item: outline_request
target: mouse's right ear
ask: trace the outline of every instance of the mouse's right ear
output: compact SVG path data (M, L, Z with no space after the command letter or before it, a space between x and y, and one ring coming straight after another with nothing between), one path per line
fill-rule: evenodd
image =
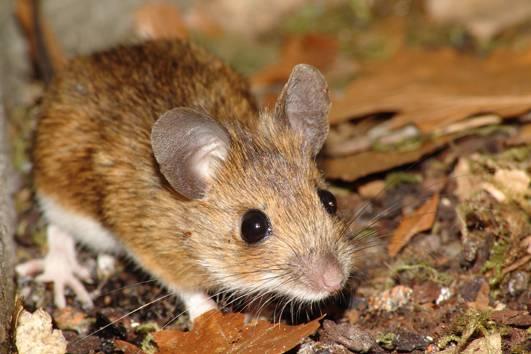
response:
M173 188L182 195L190 199L199 199L205 196L208 190L209 184L213 177L219 163L226 159L230 145L230 136L223 126L206 114L189 108L182 107L173 109L161 115L152 128L151 137L151 143L154 155L162 173Z
M290 126L294 132L301 135L304 139L306 147L314 157L316 156L324 144L329 130L328 115L330 104L328 86L325 79L318 69L306 64L298 64L293 69L288 80L283 89L275 105L275 117L282 122Z

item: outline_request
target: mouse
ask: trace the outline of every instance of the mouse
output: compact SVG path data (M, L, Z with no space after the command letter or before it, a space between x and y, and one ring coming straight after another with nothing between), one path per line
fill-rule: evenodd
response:
M267 295L302 303L316 303L337 294L345 285L355 265L357 244L349 232L348 223L337 215L337 202L316 162L329 130L328 115L330 104L329 90L325 78L316 68L305 64L295 65L274 106L269 109L259 109L247 80L217 57L201 47L186 40L152 40L137 44L121 46L73 59L54 76L44 96L37 124L33 152L33 176L36 198L47 223L48 254L44 258L30 260L17 266L17 274L37 276L38 281L53 282L55 306L66 306L65 289L69 287L84 306L91 307L93 302L83 283L90 280L90 271L78 261L75 248L78 243L98 253L112 253L131 260L181 300L192 321L204 313L218 307L211 294L222 290L254 298Z

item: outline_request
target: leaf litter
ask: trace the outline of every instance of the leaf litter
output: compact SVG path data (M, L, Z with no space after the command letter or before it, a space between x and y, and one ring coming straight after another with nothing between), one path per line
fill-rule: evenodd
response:
M454 49L410 47L404 40L404 21L378 14L381 4L377 1L374 8L341 18L349 23L337 22L323 33L311 31L282 33L283 45L278 47L279 57L260 67L239 63L244 70L253 67L255 88L265 104L271 102L293 63L306 60L320 67L329 78L345 77L342 85L331 84L334 102L331 120L339 138L331 136L320 163L335 187L343 215L355 215L360 234L379 235L382 244L373 246L361 260L346 292L347 304L333 304L322 327L318 319L313 321L282 319L245 324L243 315L232 306L203 318L190 329L185 317L175 318L177 305L170 299L153 303L148 309L136 310L165 293L139 272L128 272L120 260L114 272L88 286L96 297L96 310L85 312L69 297L69 304L78 310L71 312L53 311L50 288L19 278L19 289L27 309L46 308L69 343L68 351L77 353L120 350L126 353L176 352L179 344L198 351L204 343L211 352L249 352L244 348L281 352L292 348L306 354L322 350L387 352L425 350L430 353L439 350L497 351L500 345L515 352L530 350L525 328L529 326L529 250L531 241L529 193L530 158L527 110L531 107L527 75L531 61L527 49L496 48L490 55L465 54ZM216 25L193 22L188 12L162 2L139 7L135 24L137 31L151 37L195 36L203 30L211 46L232 46L240 40ZM30 188L27 184L21 189L21 226L17 238L19 259L42 253L42 243L26 239L40 233L36 207L27 201ZM421 176L416 179L399 178L388 184L387 171ZM361 30L369 39L364 42L352 32ZM396 254L392 260L387 256L385 244ZM311 16L314 23L331 12ZM279 44L264 37L267 47ZM386 37L394 44L377 42ZM25 120L34 119L27 109ZM196 19L209 17L195 12ZM345 43L361 46L347 49ZM350 8L339 6L339 14ZM83 251L85 260L93 256ZM224 47L218 53L230 53ZM389 56L389 47L397 52ZM347 140L354 144L345 149ZM21 136L28 136L24 127Z

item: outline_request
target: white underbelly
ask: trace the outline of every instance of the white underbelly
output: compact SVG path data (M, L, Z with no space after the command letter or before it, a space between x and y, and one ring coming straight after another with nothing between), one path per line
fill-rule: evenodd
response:
M98 252L112 252L116 253L120 252L122 248L112 233L95 220L89 217L67 210L51 199L41 194L38 198L41 208L48 222L55 225L72 236L77 241Z

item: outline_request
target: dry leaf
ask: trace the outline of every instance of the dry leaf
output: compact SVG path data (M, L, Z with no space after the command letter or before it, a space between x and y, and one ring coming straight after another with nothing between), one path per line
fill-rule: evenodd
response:
M330 36L319 34L308 34L301 36L289 37L283 46L279 61L265 68L254 75L250 80L255 88L274 83L282 83L287 80L291 71L296 64L303 63L312 65L324 71L333 65L337 55L338 49L338 45L337 40Z
M528 192L530 187L531 179L525 171L519 170L514 170L500 169L495 172L494 176L494 180L501 186L506 190L511 193L517 195L523 195Z
M521 126L517 134L514 136L508 139L507 143L509 144L507 145L522 145L531 144L531 123L528 123L528 124Z
M188 34L187 28L177 7L169 3L162 1L156 2L149 2L139 8L135 13L135 28L137 33L144 38L153 39L187 38Z
M295 347L304 338L314 333L320 327L319 318L308 323L296 326L290 326L283 324L272 324L261 319L252 324L244 324L245 315L238 313L230 313L224 314L218 311L210 311L198 318L194 323L193 329L189 332L184 332L176 330L168 330L157 332L153 334L156 343L159 348L158 354L183 353L255 353L282 353Z
M428 154L432 153L445 146L448 142L452 140L454 136L444 136L425 143L418 149L411 151L366 151L351 156L330 158L325 159L321 162L321 166L325 172L327 178L334 179L341 179L351 181L375 173L380 172L405 164L413 162Z
M391 256L395 256L409 241L414 235L420 232L431 229L432 226L435 220L437 207L440 199L439 194L435 194L413 213L403 218L400 224L392 236L388 245L388 254Z
M484 279L482 282L479 290L474 301L473 302L469 302L467 303L468 307L476 309L481 311L485 311L489 309L489 297L490 289L489 284Z
M502 354L502 347L501 336L498 332L472 341L462 353L465 354L475 354L479 353L492 354Z
M378 295L368 298L368 304L371 309L375 311L383 311L392 312L408 304L411 300L413 294L413 290L409 287L402 285L398 285L390 289L384 291Z
M376 180L364 184L359 187L358 189L358 193L364 198L374 198L378 197L382 195L385 188L385 182L382 180Z
M483 113L492 113L504 118L523 114L531 109L531 52L518 53L508 51L498 52L485 59L461 55L450 49L434 51L420 51L412 50L399 52L390 60L369 65L363 69L359 79L353 81L342 96L337 96L333 102L330 118L332 123L339 123L354 117L362 116L377 112L398 112L388 123L390 128L397 128L413 123L424 133L439 133L446 127L467 117Z
M531 314L527 311L520 311L507 309L505 310L497 311L492 313L490 318L494 321L502 324L507 325L523 327L527 327L531 326Z
M16 330L16 346L19 353L30 354L38 354L42 353L53 354L61 354L66 353L67 343L61 331L52 329L52 321L51 316L42 309L38 309L34 313L30 313L24 310L20 313Z
M463 24L471 34L481 40L487 40L499 32L508 27L523 21L531 16L531 3L527 0L513 0L509 1L505 0L428 0L426 3L426 9L428 14L437 21L446 22L451 22Z
M125 354L144 354L146 353L136 346L123 340L115 339L114 341L114 345L117 350L121 351Z
M35 35L35 24L33 18L34 11L38 11L38 9L34 8L36 2L31 0L17 0L15 9L17 18L24 31L29 43L31 56L34 62L42 61L37 50L37 41ZM50 56L52 68L46 68L42 70L50 70L57 71L65 65L66 59L62 49L59 43L41 14L40 22L40 26L43 38L48 55ZM42 73L45 75L48 73Z

